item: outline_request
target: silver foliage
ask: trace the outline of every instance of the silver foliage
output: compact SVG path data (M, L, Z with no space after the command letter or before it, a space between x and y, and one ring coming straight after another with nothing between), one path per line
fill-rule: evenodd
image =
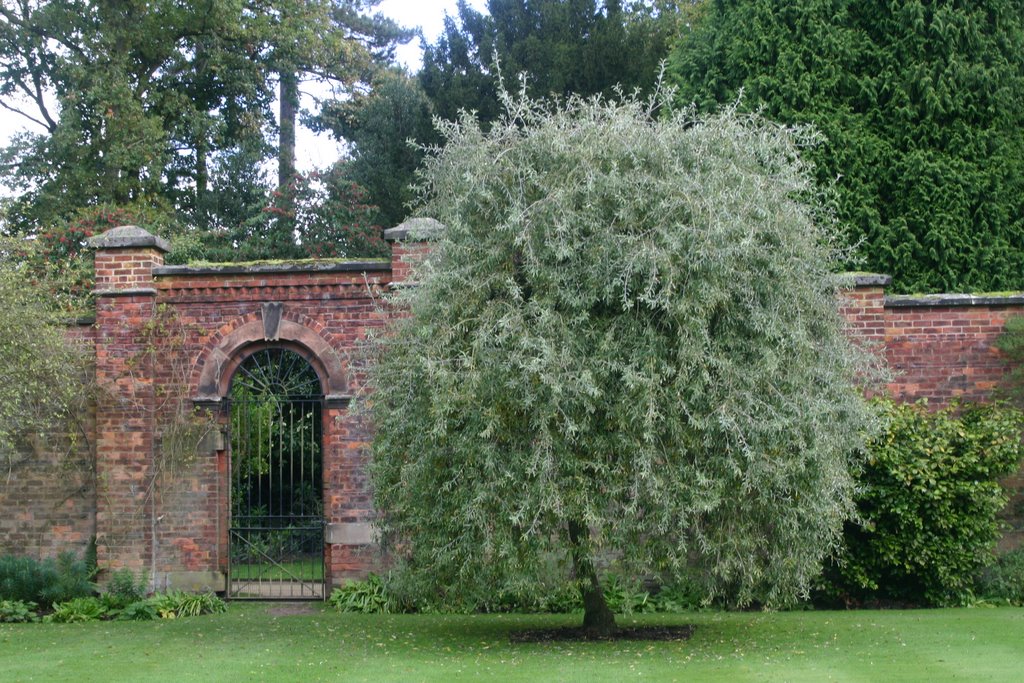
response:
M591 532L589 551L630 575L698 573L711 597L779 606L806 592L851 512L851 460L873 421L857 384L876 375L871 356L848 342L837 308L835 226L819 201L799 152L809 134L728 110L707 119L667 107L665 98L544 102L506 95L506 116L484 132L471 115L441 127L446 143L429 155L421 175L422 213L448 226L393 305L409 311L378 342L372 403L377 432L372 473L381 528L405 559L406 578L432 591L517 589L542 579L549 560L564 553L566 520L584 520Z

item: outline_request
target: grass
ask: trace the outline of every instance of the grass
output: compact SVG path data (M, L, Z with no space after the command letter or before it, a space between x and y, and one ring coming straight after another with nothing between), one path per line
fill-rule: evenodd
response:
M692 640L683 642L509 644L509 630L576 624L580 615L412 615L368 616L336 613L317 604L312 615L274 616L275 605L234 603L225 615L142 623L110 622L64 625L0 625L0 679L7 681L322 681L445 681L455 679L584 681L589 682L630 680L699 681L1019 681L1024 665L1024 608L894 611L754 613L698 613L620 618L620 623L693 623L698 627Z

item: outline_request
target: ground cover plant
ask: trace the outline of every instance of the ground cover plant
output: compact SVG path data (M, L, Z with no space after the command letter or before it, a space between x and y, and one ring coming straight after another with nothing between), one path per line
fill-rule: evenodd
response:
M57 680L105 683L113 680L150 681L428 681L473 680L528 681L618 681L636 679L667 681L788 681L861 680L872 681L1019 680L1024 608L765 613L761 612L695 612L678 615L644 615L621 619L622 625L695 625L690 640L667 642L510 643L509 634L522 630L566 626L579 620L573 615L344 615L319 605L233 604L227 613L196 619L75 624L0 624L0 669L6 682Z
M552 556L579 582L586 628L599 634L615 629L602 586L600 558L614 558L613 570L626 576L699 577L705 595L743 604L782 605L805 593L852 511L850 461L873 422L855 381L872 375L871 357L852 346L836 308L836 234L799 154L808 134L730 111L702 119L661 101L571 99L555 104L505 95L506 116L484 132L472 115L440 128L446 143L425 160L422 212L447 226L434 237L432 253L394 303L408 311L381 340L374 370L372 409L376 433L371 471L385 544L400 550L398 581L412 594L457 598L484 590L518 592L541 581Z

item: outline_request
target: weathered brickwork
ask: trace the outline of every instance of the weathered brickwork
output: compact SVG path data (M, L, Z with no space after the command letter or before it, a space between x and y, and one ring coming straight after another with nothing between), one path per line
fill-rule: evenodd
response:
M367 472L372 426L350 401L361 394L366 382L365 340L389 318L382 298L391 287L408 281L413 263L427 253L426 242L406 242L410 230L389 231L394 242L391 261L243 266L180 267L163 265L164 242L136 228L117 228L96 241L97 308L95 325L76 328L70 335L95 347L96 379L102 388L90 439L95 445L95 475L58 476L57 456L41 457L12 475L0 498L9 514L0 517L0 551L53 555L67 546L81 551L94 535L101 568L127 567L148 570L159 587L183 572L221 577L228 567L229 453L223 436L228 419L223 406L236 368L254 350L271 347L291 348L308 359L320 377L325 398L322 423L323 499L328 526L327 565L332 582L380 568L384 558L373 541L372 494ZM937 406L951 399L984 400L1006 369L992 345L1010 314L1024 313L1024 297L886 297L884 276L856 276L839 306L852 334L884 355L895 374L887 390L899 400L928 399ZM205 432L198 450L170 462L166 456L174 425L192 415L197 406Z
M95 534L96 504L93 448L95 431L94 414L79 415L80 422L69 426L74 432L74 441L53 434L54 443L49 447L39 442L8 470L0 471L0 527L0 554L13 553L37 557L53 557L68 548L81 555ZM92 321L84 321L68 327L67 336L69 343L78 344L91 348L94 343Z
M361 346L370 331L381 327L386 319L380 301L391 280L391 262L369 262L319 267L276 267L260 270L228 268L157 268L155 282L158 304L170 310L184 331L186 342L181 351L190 366L188 391L210 401L204 404L223 424L226 418L216 401L227 394L233 369L244 356L260 347L281 346L305 352L326 383L322 441L325 515L328 523L371 523L372 517L371 495L365 473L366 445L371 435L364 423L352 416L347 401L361 390L366 380ZM160 507L156 541L159 548L158 573L209 569L226 570L227 457L222 450L200 455L189 481L178 481L175 496L167 496ZM332 544L328 549L328 564L334 577L362 575L375 567L373 550L365 545ZM264 339L263 305L269 302L282 304L277 340ZM160 379L172 384L172 377L167 373ZM161 371L172 373L170 362ZM321 343L328 350L315 353ZM217 372L210 372L211 364L218 364Z
M894 377L887 388L891 396L902 401L925 399L936 405L943 405L954 399L973 401L989 399L1006 370L1005 363L994 345L1009 316L1024 314L1024 296L1018 295L976 297L967 295L885 296L884 286L888 278L872 275L855 277L853 286L844 296L839 308L849 324L851 336L865 341L883 354Z

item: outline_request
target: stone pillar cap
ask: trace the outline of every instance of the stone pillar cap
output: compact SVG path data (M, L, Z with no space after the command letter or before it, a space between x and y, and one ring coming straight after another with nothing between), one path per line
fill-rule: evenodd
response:
M397 241L429 241L445 229L445 225L433 218L425 217L414 217L407 220L395 227L385 230L383 235L386 240Z
M113 228L101 234L88 239L88 244L95 249L136 248L154 248L163 252L168 252L172 249L170 243L164 238L153 235L144 229L134 225L126 225Z

